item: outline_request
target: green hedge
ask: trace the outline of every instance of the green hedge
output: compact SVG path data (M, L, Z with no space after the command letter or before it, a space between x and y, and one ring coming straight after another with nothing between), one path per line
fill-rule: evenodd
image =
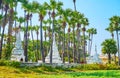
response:
M0 66L9 66L16 67L20 67L20 62L13 61L5 60L0 60Z
M116 70L120 69L120 66L118 66L114 64L81 64L83 65L79 65L75 67L76 69L83 70Z

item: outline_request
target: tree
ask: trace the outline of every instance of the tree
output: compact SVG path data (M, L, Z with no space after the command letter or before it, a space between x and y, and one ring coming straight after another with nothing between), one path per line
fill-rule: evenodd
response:
M1 38L0 49L0 60L2 57L2 53L3 41L5 29L5 27L8 22L7 14L9 7L6 3L4 7L5 13L1 21L2 21L1 27L2 26L3 27L2 32Z
M68 20L69 14L70 16L71 9L68 9L64 10L60 8L58 10L58 15L59 13L62 21L62 26L64 34L63 41L63 51L62 55L63 61L62 59L63 63L65 62L64 58L65 50L65 30Z
M97 34L97 30L95 28L91 28L87 30L87 31L89 35L89 39L88 48L88 53L90 56L92 47L93 35L96 34Z
M81 27L82 21L81 21L84 17L84 15L82 13L78 12L76 16L77 16L76 20L77 18L77 29L76 33L77 39L77 43L76 46L77 44L76 50L77 48L77 55L78 59L77 57L77 62L80 63L80 55L81 43Z
M53 37L54 31L55 21L55 17L56 15L55 10L59 9L59 7L60 9L63 4L62 2L58 2L58 3L54 0L50 0L50 5L46 6L49 7L50 10L52 10L51 16L52 18L52 41L50 42L53 43ZM51 45L51 49L50 56L50 62L52 65L52 44Z
M101 47L102 45L102 51L103 53L108 55L108 63L111 63L111 54L117 53L117 48L115 40L111 39L106 39L106 40L102 42Z
M42 25L43 21L43 20L46 14L46 9L43 7L45 7L45 3L44 5L39 4L38 12L39 16L40 26L40 48L41 46L40 50L42 55L42 62L45 63L45 59L43 47L43 35L42 30L43 32L42 27L43 29L43 23Z
M35 54L36 58L36 62L37 61L40 59L39 56L40 58L39 53L40 55L38 46L39 42L38 38L39 32L39 30L40 26L36 26L38 25L34 26L33 27L34 31L35 30L37 36L35 37L37 37L36 46L36 50L37 50Z
M85 34L86 28L85 28L88 24L89 26L88 19L87 18L83 18L82 22L83 26L82 30L83 32L83 50L84 56L83 54L84 58L84 63L86 63L86 45Z
M113 38L114 40L114 29L112 25L112 23L110 23L108 28L105 29L111 33L112 40Z
M117 45L118 57L118 65L120 65L120 54L119 43L119 39L118 32L120 29L120 17L118 16L114 16L109 19L110 21L110 23L113 27L114 31L116 31L117 41Z

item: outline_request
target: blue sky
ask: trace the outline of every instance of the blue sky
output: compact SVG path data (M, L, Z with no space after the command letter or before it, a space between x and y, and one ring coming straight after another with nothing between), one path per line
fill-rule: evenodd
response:
M111 38L110 33L105 30L105 28L107 28L109 24L109 18L113 16L113 15L117 15L120 16L120 0L76 0L77 11L78 11L82 13L84 13L85 16L89 19L89 23L90 23L88 27L87 28L95 27L97 30L97 35L95 35L93 40L92 55L94 52L94 48L95 44L97 45L97 49L98 53L102 54L101 53L101 43L106 39ZM73 0L55 0L58 1L62 1L64 4L63 8L69 8L73 9L74 8L73 4ZM35 15L33 19L34 22L32 23L34 24L38 23L39 24L38 20L36 18L37 16ZM37 1L41 3L46 2L44 1L49 2L49 0L48 0L29 0L32 1ZM23 14L22 10L20 13L20 17L22 13ZM21 8L19 7L18 7L19 9Z

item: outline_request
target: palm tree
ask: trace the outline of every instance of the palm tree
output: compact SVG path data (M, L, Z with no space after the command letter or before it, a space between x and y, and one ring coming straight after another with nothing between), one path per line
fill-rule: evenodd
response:
M2 57L2 51L3 41L4 35L5 27L8 21L7 16L7 14L9 7L6 3L4 8L5 12L3 19L2 17L2 22L1 26L3 27L1 38L0 49L0 60Z
M42 34L43 36L42 30L43 32L42 28L43 28L42 22L43 24L43 20L46 14L46 9L44 8L45 4L43 5L39 4L38 12L39 14L40 27L40 48L41 46L40 50L42 55L42 62L45 63L45 60L43 47L43 37Z
M108 28L105 29L111 33L112 40L113 38L114 40L114 29L112 23L110 23ZM115 62L116 64L116 53L114 53Z
M111 54L114 53L112 52L117 53L117 48L115 40L111 39L106 39L103 43L102 41L101 47L102 45L102 51L104 54L108 54L108 63L111 63Z
M112 25L112 24L111 22L108 28L105 29L111 33L112 40L113 38L114 40L114 29Z
M60 8L58 10L59 13L62 18L61 21L62 19L62 24L63 28L62 26L64 34L63 41L63 51L62 56L63 60L62 60L64 64L65 60L64 61L65 48L65 28L67 24L68 18L69 13L70 15L71 9L68 9L64 10Z
M68 31L68 63L70 63L70 32L71 30L69 26Z
M36 13L38 11L35 9L39 7L39 3L37 1L33 1L31 4L32 8L31 9L30 20L30 24L31 28L32 28L32 21L33 13ZM34 39L33 34L33 30L31 29L31 34L33 45L34 47Z
M55 23L54 25L55 19L55 13L56 15L55 10L60 8L62 8L60 7L64 4L62 2L58 2L58 3L54 0L50 0L50 5L47 6L52 10L51 16L52 18L52 41L50 42L53 43L53 37L54 31L54 27ZM50 62L52 65L52 44L51 45L51 49L50 56Z
M88 54L90 55L91 54L92 42L94 33L95 34L97 34L97 32L95 28L91 28L87 30L87 31L89 35L89 39L88 50Z
M72 24L73 32L73 61L74 63L77 62L76 53L75 49L76 51L76 46L75 42L76 36L75 38L76 34L75 36L75 30L77 23L77 18L78 12L77 11L73 11L72 14L71 19L70 19Z
M114 31L116 31L117 40L117 44L118 54L118 65L120 65L120 54L119 43L119 39L118 32L120 29L120 17L118 16L114 16L110 18L110 23L113 27Z
M76 16L78 17L76 17L77 21L76 20L77 24L77 31L76 35L77 41L76 46L77 44L76 50L77 48L76 52L77 50L78 60L77 58L78 61L76 62L80 63L80 54L81 42L81 27L82 21L81 21L84 17L84 15L79 12L78 12Z
M39 42L38 35L39 37L39 28L41 27L37 26L34 26L33 28L35 31L37 36L35 37L37 37L36 46L36 50L37 50L35 54L36 58L36 61L40 59L39 56L40 58L39 53L40 55L38 48L39 50L38 46Z
M88 19L86 18L85 17L82 21L83 27L82 29L83 33L83 51L84 55L83 53L84 59L84 63L86 63L86 45L85 34L86 28L85 28L89 23L88 24Z

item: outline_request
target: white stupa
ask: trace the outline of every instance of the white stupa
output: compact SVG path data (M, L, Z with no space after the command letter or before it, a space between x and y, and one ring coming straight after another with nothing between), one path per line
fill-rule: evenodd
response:
M55 34L53 34L53 38L52 49L53 50L52 57L52 63L62 63L61 58L59 54L57 45L56 44L55 38ZM46 55L45 61L46 63L50 63L50 50L47 56Z
M102 61L99 57L98 53L97 52L97 47L95 45L95 54L93 56L89 56L87 59L87 64L91 64L95 63L99 64L103 62Z
M16 39L15 46L12 51L11 60L22 62L25 62L24 50L23 50L20 36L20 31L19 28L16 34Z

